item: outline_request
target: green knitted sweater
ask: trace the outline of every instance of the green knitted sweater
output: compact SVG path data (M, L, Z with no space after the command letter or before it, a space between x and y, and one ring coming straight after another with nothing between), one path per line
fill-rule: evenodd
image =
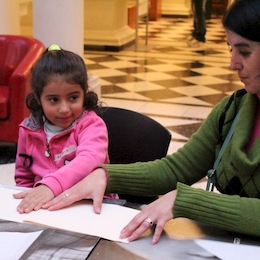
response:
M245 151L246 146L254 125L255 115L259 101L256 95L246 93L243 97L235 98L225 115L223 127L219 130L220 117L227 104L229 97L224 98L212 111L200 128L180 150L160 160L142 163L112 165L103 165L108 172L109 182L108 180L107 192L112 193L114 192L119 193L141 195L161 195L178 188L177 197L173 209L174 217L186 217L195 220L204 222L226 230L253 235L260 236L260 139L259 137L247 153ZM226 194L220 194L190 187L190 185L198 181L202 178L206 176L208 170L211 169L221 147L219 140L221 131L224 139L239 108L241 111L234 134L224 152L216 174L217 182L216 186L220 192Z

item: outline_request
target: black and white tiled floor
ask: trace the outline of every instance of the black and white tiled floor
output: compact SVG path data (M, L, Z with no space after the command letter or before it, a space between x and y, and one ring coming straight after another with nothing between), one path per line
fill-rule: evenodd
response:
M221 17L213 17L207 21L207 42L199 48L192 48L187 46L186 39L191 33L193 22L192 18L175 18L163 17L157 21L150 21L148 28L148 45L145 45L145 24L140 21L138 33L139 37L137 51L133 45L118 52L106 52L86 50L84 56L88 71L92 74L99 77L99 81L101 85L101 95L100 100L110 106L122 107L143 113L155 119L169 129L172 134L172 141L169 148L169 153L173 152L184 145L191 135L200 125L210 112L213 106L225 96L238 89L243 87L235 72L229 70L230 53L226 43L225 36L221 23ZM4 159L5 149L0 150L0 156Z
M221 23L221 17L214 17L207 21L207 43L199 48L192 48L187 46L186 39L191 33L193 20L189 18L163 18L154 22L149 22L149 31L148 46L145 45L145 24L140 23L138 47L136 52L134 45L119 52L103 52L85 51L85 60L90 73L99 77L101 85L101 100L110 106L122 107L143 113L157 120L172 132L172 140L168 153L174 152L186 142L193 132L197 130L203 120L207 117L213 106L219 102L222 98L243 86L235 73L229 69L229 63L230 55ZM145 49L150 51L139 51L139 49Z

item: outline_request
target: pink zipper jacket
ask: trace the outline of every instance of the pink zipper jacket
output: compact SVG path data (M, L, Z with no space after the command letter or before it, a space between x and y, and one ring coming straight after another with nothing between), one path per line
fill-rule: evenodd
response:
M74 185L90 173L97 165L109 163L108 152L108 135L106 126L102 119L92 111L85 111L80 118L73 123L71 127L58 134L51 138L49 144L47 144L46 137L43 126L40 126L32 115L24 120L20 125L19 130L19 136L16 160L15 181L18 186L29 187L34 187L41 184L47 185L53 191L56 196Z

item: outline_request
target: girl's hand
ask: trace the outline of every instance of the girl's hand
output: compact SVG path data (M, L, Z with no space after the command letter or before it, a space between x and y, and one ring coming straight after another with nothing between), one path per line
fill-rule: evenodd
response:
M45 185L41 185L34 188L15 194L13 194L14 198L19 199L23 199L20 203L17 208L17 211L22 214L23 213L28 213L32 211L33 210L37 210L41 209L42 205L51 200L55 197L51 189Z
M138 214L133 218L130 222L121 232L120 238L125 239L123 238L128 238L129 242L138 239L144 232L150 228L150 224L145 220L150 219L156 226L152 241L152 244L156 244L161 236L164 226L166 222L173 218L173 207L177 193L177 189L166 194L157 200L148 205Z
M93 199L93 204L94 212L98 214L101 212L101 207L106 187L107 181L105 172L102 168L98 168L82 180L76 184L71 188L65 191L58 196L52 200L43 205L42 208L50 210L56 210L64 207L70 205L75 202L84 199Z

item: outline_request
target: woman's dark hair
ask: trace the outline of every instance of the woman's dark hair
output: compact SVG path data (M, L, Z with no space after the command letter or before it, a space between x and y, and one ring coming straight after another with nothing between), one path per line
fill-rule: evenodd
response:
M96 111L98 108L98 98L97 94L91 91L88 91L88 79L86 66L83 59L78 55L72 52L64 50L50 50L46 49L46 50L40 58L36 63L32 69L31 78L31 85L33 92L27 96L26 101L27 106L34 116L44 114L41 106L39 103L42 92L44 87L51 81L53 77L59 75L63 76L65 81L68 83L79 84L83 90L85 94L83 106L87 109Z
M222 21L224 27L229 30L234 32L242 37L252 41L260 42L260 0L235 0L229 8L225 14Z

